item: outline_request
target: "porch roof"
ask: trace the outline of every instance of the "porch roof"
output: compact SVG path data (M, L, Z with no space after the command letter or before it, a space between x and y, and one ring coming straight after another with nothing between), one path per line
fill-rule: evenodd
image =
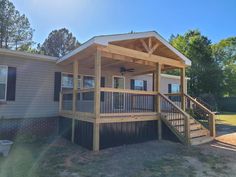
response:
M73 57L79 53L92 46L97 45L108 46L109 43L114 42L132 40L137 39L148 38L152 37L156 39L163 45L172 52L180 59L183 61L186 66L191 66L191 61L185 56L177 50L171 45L162 37L155 31L151 31L147 32L131 33L124 34L106 35L96 36L92 38L83 44L79 47L61 58L57 61L57 63L61 63Z

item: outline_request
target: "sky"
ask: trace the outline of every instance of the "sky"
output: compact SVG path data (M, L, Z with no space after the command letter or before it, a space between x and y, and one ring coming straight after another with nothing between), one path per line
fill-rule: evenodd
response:
M79 42L83 43L95 35L128 33L132 31L136 32L149 31L156 31L168 40L172 34L183 34L190 29L197 29L201 31L203 35L207 36L215 43L225 38L232 36L236 36L236 0L131 0L47 0L11 0L19 11L27 16L29 19L33 29L35 30L33 40L38 43L42 43L47 37L52 30L66 27L75 35Z

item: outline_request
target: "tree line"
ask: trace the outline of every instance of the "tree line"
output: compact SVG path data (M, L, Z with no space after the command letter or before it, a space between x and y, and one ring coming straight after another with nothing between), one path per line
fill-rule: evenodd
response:
M70 51L71 51L78 47L80 44L78 41L68 29L64 28L57 30L53 30L45 40L41 46L41 44L37 44L37 47L34 47L36 44L33 40L33 35L34 29L32 28L28 19L24 14L22 14L17 10L12 2L8 0L0 0L0 48L13 49L13 50L24 51L32 53L36 53L59 57L63 56Z
M189 90L190 94L197 97L205 95L212 95L216 99L221 97L228 96L236 96L236 37L231 37L224 39L217 43L213 44L210 39L206 36L202 35L199 30L188 30L185 34L172 35L170 39L170 42L173 46L187 57L191 59L192 63L191 67L187 69L187 74L190 78L189 85Z
M192 66L187 69L187 75L190 79L188 89L190 94L197 97L204 95L210 95L216 99L225 96L236 96L236 36L223 39L217 43L213 44L207 36L202 35L199 30L190 30L183 34L172 35L169 41L176 49L192 60ZM33 53L49 55L50 56L60 57L77 48L80 44L78 41L68 29L64 28L52 31L42 44L36 44L33 40L34 28L33 30L27 17L16 9L13 3L8 0L0 0L0 48L4 48ZM167 73L176 74L179 72L177 71L170 71Z

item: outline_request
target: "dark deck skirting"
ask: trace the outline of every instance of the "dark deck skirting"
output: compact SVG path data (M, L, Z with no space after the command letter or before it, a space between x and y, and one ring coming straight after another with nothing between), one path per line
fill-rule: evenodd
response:
M139 122L133 122L113 123L108 123L100 124L100 149L128 144L138 143L153 140L157 140L158 136L158 125L157 121L141 121Z
M132 144L144 142L158 139L158 120L152 121L143 121L133 122L111 123L106 123L100 124L100 149L104 149L106 148L119 146L128 144ZM93 123L83 121L75 120L75 143L84 147L88 149L92 150L93 144ZM60 117L59 122L59 134L68 140L71 140L71 135L72 119L63 117ZM177 138L165 124L162 124L162 131L163 139L170 140L175 142L179 142Z
M88 149L92 150L93 146L93 123L87 122L76 120L75 123L75 143L82 146L83 147L87 148Z
M83 121L75 120L75 137L74 142L79 145L88 149L92 150L93 144L93 123ZM71 141L72 129L72 119L63 117L60 117L59 120L59 134L64 138L70 141Z

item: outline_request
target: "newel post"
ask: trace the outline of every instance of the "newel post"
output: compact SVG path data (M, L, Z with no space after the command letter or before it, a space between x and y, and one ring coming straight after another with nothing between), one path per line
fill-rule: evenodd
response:
M99 121L100 123L100 93L101 95L100 89L101 71L101 51L99 50L97 50L95 54L95 63L94 61L95 67L94 65L95 71L95 81L94 98L94 111L95 119L93 129L93 151L99 151L99 147L100 132L99 128L100 129Z
M185 118L185 124L184 128L185 126L185 130L186 144L188 146L190 146L190 118L191 117L187 116Z
M73 93L72 108L73 115L72 124L72 134L71 139L72 143L74 143L75 131L75 116L76 112L77 100L78 84L78 62L79 61L75 60L73 62Z
M215 114L213 113L214 114L210 114L209 120L210 126L210 135L215 138L216 134L215 125Z
M156 109L158 110L156 110L159 115L161 115L161 102L159 94L160 93L161 81L161 64L159 63L156 64L155 77L154 76L155 84L155 88L154 86L156 93L157 91L156 105ZM158 122L158 139L161 140L162 138L162 127L161 116Z

